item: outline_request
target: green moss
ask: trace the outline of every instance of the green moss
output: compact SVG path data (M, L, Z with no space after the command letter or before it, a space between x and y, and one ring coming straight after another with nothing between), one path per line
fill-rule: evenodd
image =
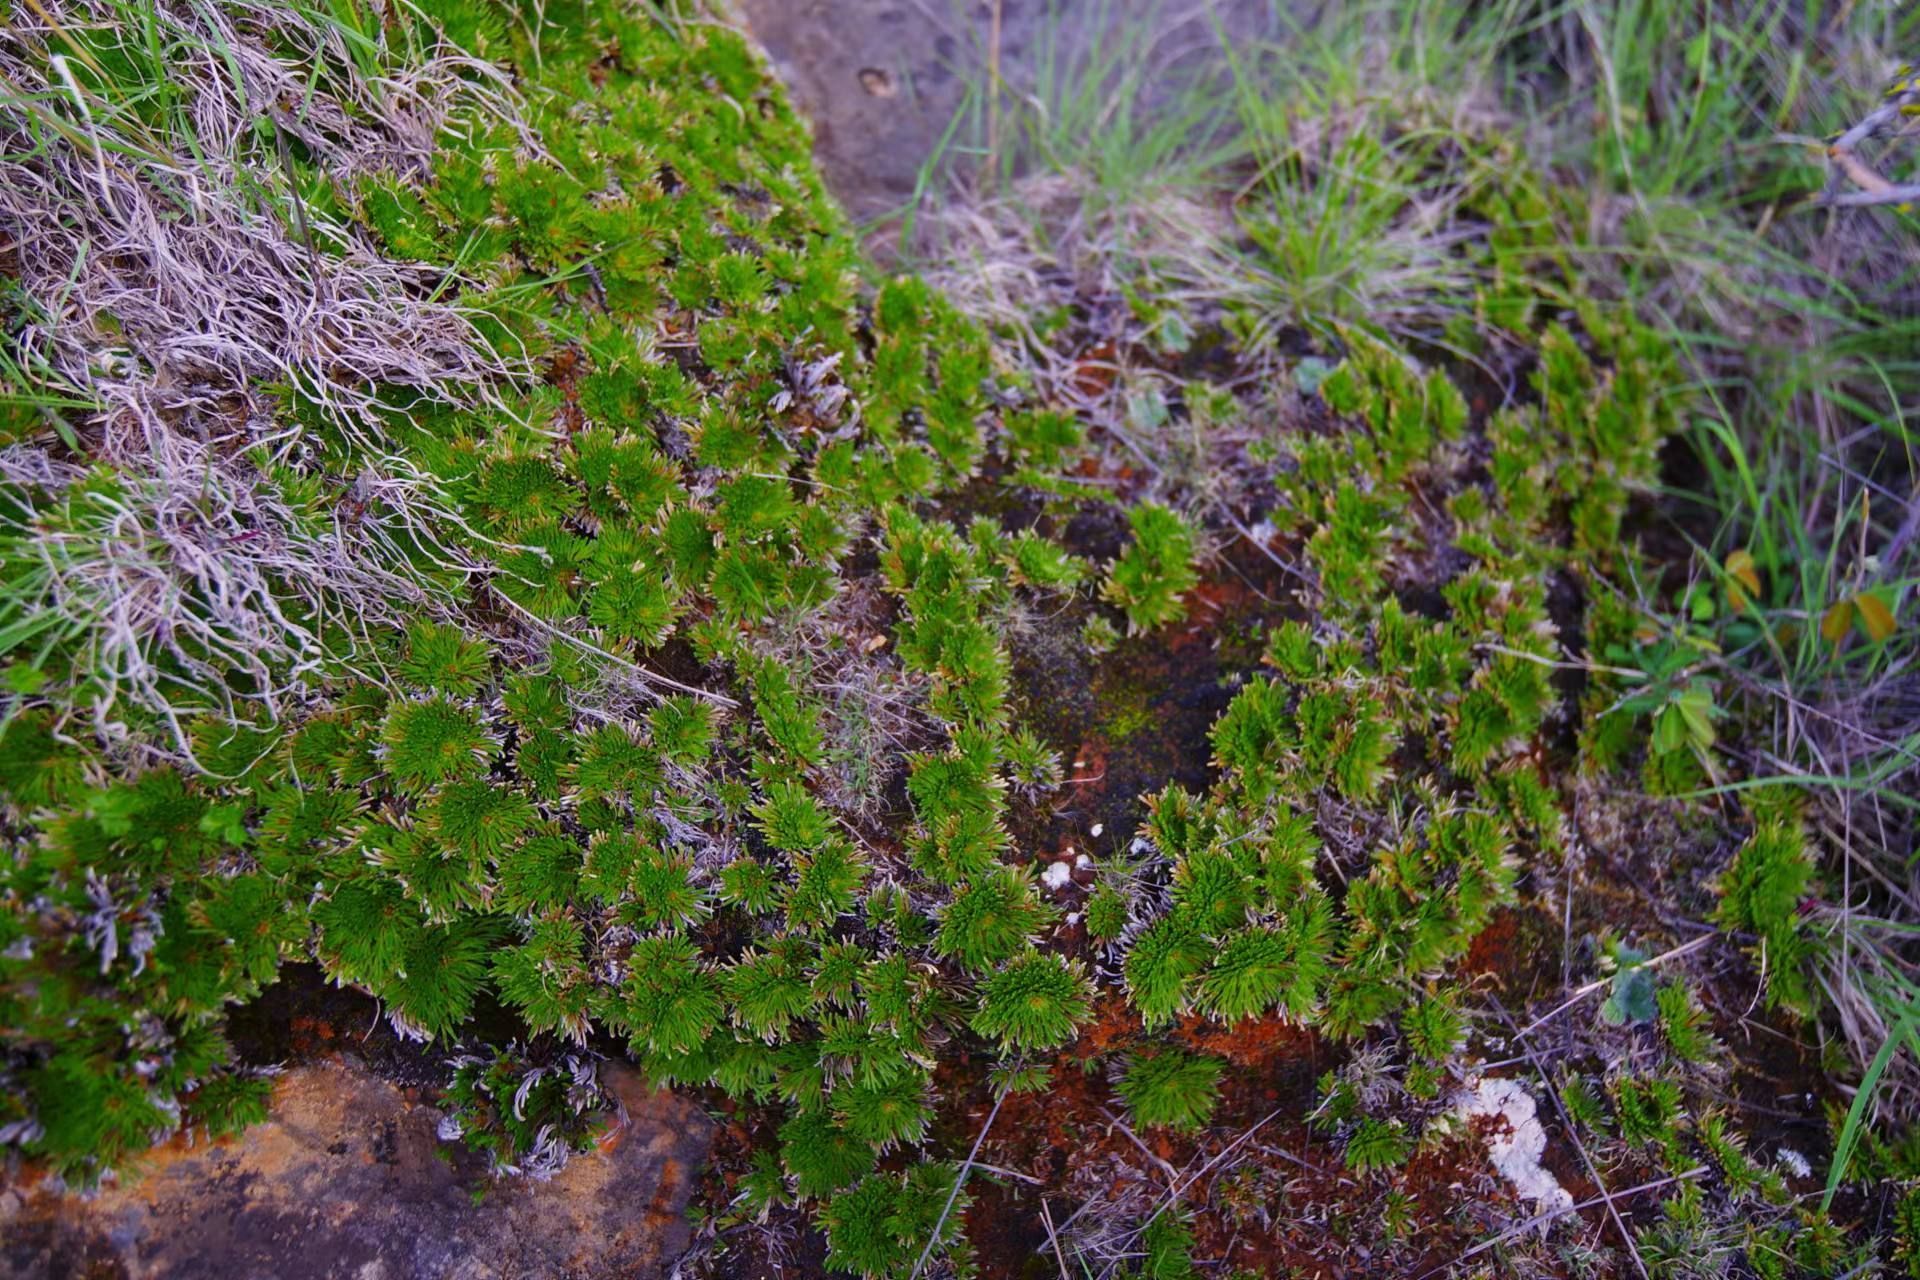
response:
M1024 871L998 867L961 888L943 914L932 944L937 953L952 957L971 973L987 972L1021 953L1057 913L1040 901Z
M1123 684L1103 689L1099 702L1100 720L1103 735L1109 743L1121 744L1154 727L1157 721L1151 702L1153 691L1149 685Z
M1410 1152L1410 1145L1398 1121L1366 1117L1361 1120L1348 1140L1345 1158L1349 1168L1361 1173L1366 1173L1393 1167L1405 1162Z
M1167 1127L1179 1130L1199 1130L1209 1121L1217 1103L1224 1064L1217 1059L1189 1054L1170 1047L1160 1047L1129 1055L1116 1087L1137 1125L1144 1127Z
M1156 503L1141 503L1128 513L1134 542L1110 568L1101 593L1127 614L1131 630L1142 631L1174 621L1184 616L1183 596L1200 581L1194 564L1198 548L1193 527L1177 513Z
M0 867L0 1124L38 1125L27 1153L89 1178L189 1120L224 1130L260 1114L261 1083L228 1067L219 1017L302 958L381 1000L402 1033L452 1040L492 1001L540 1042L622 1036L657 1081L718 1089L771 1114L780 1159L758 1161L742 1194L754 1206L814 1199L832 1267L903 1275L936 1231L962 1264L965 1191L941 1220L954 1173L934 1091L982 1038L1001 1051L995 1086L1034 1088L1090 1016L1108 965L1144 1027L1276 1017L1352 1040L1397 1017L1410 1096L1437 1100L1471 1031L1446 976L1541 854L1568 848L1568 731L1591 770L1633 769L1666 794L1695 789L1717 765L1707 691L1679 677L1656 705L1632 706L1609 646L1646 658L1615 585L1640 579L1623 518L1675 420L1665 340L1605 317L1574 281L1543 285L1521 266L1559 216L1515 175L1486 200L1504 256L1473 260L1479 320L1441 347L1529 372L1502 409L1469 408L1470 382L1366 333L1325 331L1341 362L1293 385L1313 429L1287 422L1231 462L1300 574L1261 617L1312 616L1212 637L1232 698L1211 730L1212 785L1145 796L1144 842L1085 901L1086 962L1022 869L1034 818L1066 800L1051 713L1020 690L1009 648L1026 618L1075 617L1093 654L1184 619L1213 529L1214 494L1154 476L1159 501L1126 501L1126 545L1098 575L1057 531L1113 509L1103 433L1009 381L988 338L924 281L903 275L863 292L858 247L818 184L804 127L736 36L609 0L554 0L536 23L466 0L427 0L424 22L506 68L523 121L456 115L426 176L369 175L344 192L302 166L314 200L422 271L488 338L542 372L462 389L457 410L413 386L377 388L385 414L348 432L309 389L272 388L302 446L270 469L274 491L323 529L348 515L387 538L434 607L346 659L328 643L298 672L286 719L189 709L187 739L201 774L121 764L177 745L163 717L135 715L94 741L100 675L71 627L7 632L0 799L15 855ZM1721 1052L1697 998L1642 974L1625 1023L1654 1022L1680 1073L1564 1093L1572 1121L1683 1167L1693 1131L1737 1196L1768 1181L1680 1087ZM1771 1003L1811 1013L1813 857L1796 817L1764 802L1721 881L1720 923L1764 954ZM502 1163L588 1132L555 1095L522 1054L463 1061L450 1096L472 1142ZM1140 1125L1204 1128L1232 1079L1218 1060L1131 1042L1116 1087ZM16 590L34 533L91 533L130 481L103 466L66 494L0 490L2 584ZM1326 1116L1354 1171L1403 1163L1411 1137L1344 1086ZM1163 690L1104 674L1096 728L1116 744L1156 730ZM1232 442L1238 392L1193 383L1153 415ZM1193 1230L1176 1206L1140 1235L1148 1275L1195 1275ZM1569 694L1566 598L1595 655ZM419 512L357 491L397 473L429 500ZM289 584L288 615L331 636L335 614ZM133 1025L173 1046L158 1075L124 1030ZM84 925L106 900L117 954ZM1166 331L1158 300L1134 290L1137 309Z
M400 790L417 794L439 783L474 777L484 765L494 745L475 712L446 698L430 698L419 701L401 701L389 712L380 732L387 772Z
M1808 970L1812 952L1799 908L1813 885L1814 869L1797 817L1765 811L1721 878L1722 899L1717 917L1723 926L1758 936L1764 952L1768 1002L1804 1013L1811 1012L1813 995Z
M976 1031L999 1040L1009 1050L1053 1048L1067 1041L1089 1014L1091 989L1082 968L1055 955L1030 951L1002 966L981 984L980 1005L971 1022Z

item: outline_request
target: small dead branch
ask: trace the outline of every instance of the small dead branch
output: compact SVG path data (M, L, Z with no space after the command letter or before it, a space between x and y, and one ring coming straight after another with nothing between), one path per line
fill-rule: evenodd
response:
M1703 1176L1710 1170L1702 1164L1683 1172L1590 1198L1564 1210L1551 1210L1537 1214L1510 1227L1491 1238L1465 1251L1447 1263L1422 1273L1414 1280L1426 1280L1450 1271L1470 1259L1500 1246L1537 1228L1544 1227L1556 1220L1603 1204L1611 1208L1617 1202Z
M1920 203L1920 182L1893 182L1861 157L1860 150L1868 143L1884 137L1903 138L1920 131L1920 76L1905 67L1884 95L1881 104L1825 147L1829 164L1829 180L1813 203L1833 207L1863 207Z
M1152 1151L1136 1133L1123 1121L1104 1108L1101 1108L1102 1113L1119 1132L1124 1136L1156 1167L1165 1175L1170 1191L1179 1185L1179 1173L1170 1163Z
M1041 1199L1041 1215L1051 1249L1059 1267L1060 1280L1072 1280L1063 1254L1052 1218L1049 1206L1044 1196Z

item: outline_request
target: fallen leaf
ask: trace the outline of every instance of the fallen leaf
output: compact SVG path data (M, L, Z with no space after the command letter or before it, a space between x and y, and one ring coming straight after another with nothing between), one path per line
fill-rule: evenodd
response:
M1852 601L1842 600L1830 606L1823 616L1820 626L1821 636L1831 644L1837 645L1845 638L1852 624L1853 606Z
M1896 628L1896 621L1892 612L1883 600L1872 594L1864 593L1854 598L1853 602L1859 613L1861 623L1869 638L1876 642L1883 642L1893 634Z
M1729 603L1737 613L1760 594L1761 585L1755 562L1750 552L1743 548L1735 550L1728 555L1724 563L1725 572L1731 580L1728 590Z

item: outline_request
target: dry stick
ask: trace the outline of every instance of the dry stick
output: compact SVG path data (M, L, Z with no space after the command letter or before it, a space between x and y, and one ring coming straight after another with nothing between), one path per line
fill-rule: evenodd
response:
M1891 575L1900 553L1915 536L1920 534L1920 487L1916 487L1914 495L1907 502L1907 513L1902 523L1888 543L1882 557L1883 568L1880 577L1884 580Z
M630 672L646 684L667 687L728 708L737 708L740 704L731 697L677 681L659 674L559 629L531 612L501 592L494 592L495 597L521 616L524 621L538 631L614 663Z
M1166 1174L1170 1190L1178 1182L1180 1174L1170 1163L1152 1151L1124 1122L1103 1107L1102 1112L1119 1131L1125 1136L1145 1155Z
M1537 1018L1526 1027L1516 1033L1516 1041L1524 1038L1544 1024L1572 1007L1588 996L1612 983L1618 975L1613 975L1586 983L1559 1005ZM1649 968L1692 951L1719 936L1714 933L1707 933L1632 967L1639 968Z
M1651 1181L1618 1191L1593 1197L1564 1210L1546 1210L1505 1230L1498 1235L1467 1250L1448 1262L1421 1274L1414 1280L1426 1280L1500 1245L1513 1238L1568 1214L1573 1214L1598 1205L1623 1199L1701 1176L1708 1171L1704 1164L1678 1174Z
M1909 88L1889 98L1829 145L1826 152L1833 169L1826 188L1815 200L1816 204L1843 207L1853 207L1905 203L1920 199L1920 185L1892 183L1858 158L1857 151L1860 146L1885 131L1888 126L1903 119L1906 108L1920 101L1920 92ZM1842 193L1840 187L1843 177L1860 190Z
M980 1149L1004 1101L1005 1092L1001 1092L995 1099L994 1104L973 1145L966 1160L956 1176L954 1185L924 1248L908 1280L917 1280L940 1236L941 1230L962 1187Z
M1215 507L1234 527L1238 533L1278 567L1310 587L1315 585L1313 579L1297 566L1289 563L1283 559L1253 533L1251 529L1230 510L1224 502L1216 502Z
M986 151L982 165L983 173L998 162L997 148L1000 101L1002 93L1001 65L1003 27L1003 0L992 0L988 55L988 79L989 89Z
M972 1166L987 1174L1009 1178L1034 1186L1046 1186L1045 1180L1027 1173L981 1162L975 1161Z
M1141 1225L1128 1234L1123 1244L1143 1234L1160 1215L1177 1202L1182 1194L1241 1146L1246 1143L1267 1124L1280 1115L1285 1108L1276 1108L1263 1117L1182 1182L1175 1174L1176 1185L1170 1186L1167 1195ZM1169 1172L1173 1172L1170 1165L1146 1149L1137 1137L1122 1124L1121 1129L1147 1154Z
M1043 1223L1047 1232L1049 1241L1059 1266L1061 1280L1072 1280L1059 1243L1046 1198L1042 1196L1040 1201Z

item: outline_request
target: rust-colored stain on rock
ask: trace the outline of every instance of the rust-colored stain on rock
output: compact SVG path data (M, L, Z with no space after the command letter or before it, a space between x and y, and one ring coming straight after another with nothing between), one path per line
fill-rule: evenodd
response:
M280 1079L270 1120L228 1143L162 1146L128 1179L86 1198L39 1188L0 1192L0 1276L39 1280L454 1280L644 1278L664 1274L688 1241L684 1210L711 1139L711 1122L692 1100L651 1090L625 1067L609 1066L605 1077L625 1116L598 1144L549 1181L494 1180L434 1134L439 1112L349 1058L333 1058L291 1069Z

